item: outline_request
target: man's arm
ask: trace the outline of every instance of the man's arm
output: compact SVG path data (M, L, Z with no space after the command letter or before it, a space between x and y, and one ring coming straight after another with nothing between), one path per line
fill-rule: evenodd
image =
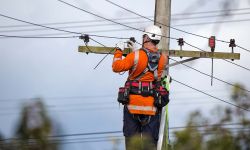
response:
M134 52L130 53L123 59L122 58L122 54L123 54L122 50L116 49L116 52L115 50L113 61L112 68L114 72L121 72L126 71L132 68L134 61Z

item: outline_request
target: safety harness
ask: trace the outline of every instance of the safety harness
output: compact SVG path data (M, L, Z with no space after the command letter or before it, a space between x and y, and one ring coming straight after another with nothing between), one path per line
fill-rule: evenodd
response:
M167 91L162 88L158 79L158 71L159 61L161 54L158 52L151 52L147 49L146 48L142 48L139 50L135 51L134 62L132 69L127 81L126 82L124 87L119 88L118 99L118 101L127 107L126 109L135 109L130 107L136 107L136 109L144 109L142 110L148 109L152 109L152 107L149 108L144 106L136 106L126 105L129 104L129 94L141 95L145 97L149 96L153 96L155 100L154 102L154 106L158 108L161 107L165 106L164 102L161 101L162 97L161 93L167 94L168 95ZM139 54L140 50L143 50L146 54L148 58L148 61L147 66L137 77L132 80L130 80L131 77L135 72L137 68L139 59ZM138 120L143 125L147 124L149 122L151 117L147 115L133 114L134 119ZM152 82L148 82L138 81L148 72L153 72L154 76L154 81Z
M160 53L158 52L151 52L147 49L145 48L141 48L141 51L142 50L146 53L148 58L148 62L147 66L141 74L137 76L134 80L137 81L147 72L150 71L154 73L154 79L157 80L158 78L158 65L160 57ZM129 79L134 73L137 68L139 59L139 52L140 50L137 50L136 52L135 50L134 65L132 69L132 71L129 76L128 79L129 81Z

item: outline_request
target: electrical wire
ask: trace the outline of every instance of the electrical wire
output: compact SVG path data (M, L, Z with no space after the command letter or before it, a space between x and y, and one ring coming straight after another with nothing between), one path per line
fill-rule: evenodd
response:
M114 49L112 49L100 60L94 68L95 70L97 68L106 57L114 51ZM90 39L99 44L106 48L108 47L103 44L97 41L92 38L90 38Z
M210 77L212 76L199 70L187 65L183 63L180 63L183 65L187 67L200 73L209 77ZM221 82L225 83L234 87L236 87L234 84L228 82L218 78L214 76L213 77L213 78ZM238 88L245 91L250 93L250 91L244 88L238 87L237 85L237 88ZM181 61L178 61L172 58L169 58L169 59L179 63Z
M58 0L58 1L63 3L80 10L95 16L101 18L105 20L107 20L116 24L118 24L129 28L143 32L143 30L126 25L122 24L123 23L116 22L110 19L108 19L99 15L93 13L86 10L80 8L68 3L61 0ZM60 29L46 26L39 24L34 23L22 20L8 16L1 14L0 15L0 16L14 20L19 21L25 23L31 24L37 26L38 26L49 29L65 32L70 33L76 34L80 34L82 33L76 32L65 30ZM153 20L147 17L141 15L125 8L114 3L108 0L105 0L115 5L128 11L132 13L134 13L139 16L149 20L152 21L154 21ZM242 47L242 46L237 45L239 48L247 51L250 52L250 50L247 49ZM172 29L179 30L186 33L187 32L186 31L178 29L171 27ZM229 43L229 42L222 40L215 39L218 41L222 42ZM173 39L177 39L178 38L174 38L163 36L162 37ZM198 35L198 36L209 39L207 38L209 37L203 37L205 36ZM187 33L192 34L197 36L197 34L192 33L188 32Z
M211 24L222 23L227 23L236 22L238 23L244 21L250 21L250 19L247 19L243 20L233 20L229 21L213 22L204 22L198 23L186 24L182 24L172 25L175 26L186 26L184 27L188 26L203 25ZM90 33L107 32L116 32L133 30L135 29L122 28L121 29L117 29L99 30L87 31L84 33ZM92 34L89 36L101 37L106 38L123 39L128 39L130 38L122 37L109 36L105 36ZM53 34L46 34L30 35L25 35L28 36L49 36L62 35L66 35L63 33L64 34L60 33L55 33ZM246 51L249 51L250 53L250 50L247 49L238 45L236 45L240 48ZM5 36L9 36L9 37L1 37L2 39L5 38L10 38L9 34ZM72 25L72 28L74 28L78 26L73 27ZM17 35L15 36L20 36L18 35ZM21 36L20 38L22 38Z
M48 138L53 139L57 138L74 137L85 136L102 135L108 135L110 136L108 137L113 137L109 135L120 134L124 133L120 130L116 130L112 131L108 131L92 132L79 133L61 134L48 136ZM240 122L237 122L233 123L227 123L205 124L199 125L177 126L169 127L169 129L173 130L177 129L194 128L214 127L219 126L235 126L244 125L244 124ZM5 139L0 139L0 141L8 141L15 140L19 140L22 138L7 138ZM36 139L34 138L28 138L31 139ZM94 139L94 137L92 138L91 136L91 139ZM87 139L89 138L84 138Z
M100 132L94 132L80 133L66 134L62 134L56 135L46 136L49 138L55 138L70 137L80 136L95 135L99 135L114 134L119 134L123 132L121 131L102 131ZM7 138L5 139L0 139L0 141L5 141L16 140L20 140L20 138ZM36 139L34 138L28 138L31 139Z
M69 26L62 26L56 28L59 29L57 28L61 29L74 28L80 28L91 27L95 27L102 26L100 27L107 26L116 25L118 24L110 23L101 24L97 23L99 24L91 24L85 25ZM4 33L17 32L34 31L39 31L48 30L52 30L48 28L29 28L27 29L23 29L7 30L0 30L0 33ZM124 24L135 24L146 23L150 21L134 21L132 22L121 22Z
M80 36L59 36L61 37L49 36L45 37L39 36L41 37L37 36L24 36L10 35L2 35L1 33L0 38L4 37L5 38L22 38L26 39L26 38L30 39L30 38L34 39L38 38L40 39L44 39L59 38L77 38Z
M54 30L65 32L75 34L82 34L78 32L69 31L61 29L59 29L51 27L46 26L39 24L26 21L11 17L6 15L0 14L0 16L10 19L21 22L33 25L38 26L49 29Z
M79 32L75 32L66 30L58 29L59 28L50 27L35 23L30 22L15 18L1 14L0 15L0 16L10 19L21 22L37 26L49 29L63 32L68 33L75 34L79 34L83 35L83 34ZM120 37L108 36L101 35L97 35L93 34L93 35L88 34L91 36L100 37L112 38L127 39L127 38ZM6 36L11 37L10 35L6 35ZM21 38L23 36L18 37ZM17 39L18 36L16 36Z
M126 10L126 11L141 17L148 20L159 24L175 30L185 33L199 37L208 39L210 38L200 35L189 32L179 29L175 28L176 27L172 27L168 25L166 25L164 24L159 22L155 22L154 20L144 16L140 14L128 9L113 2L109 0L104 0L106 1L113 5L118 7L124 10Z
M250 10L250 8L241 8L237 9L229 9L219 10L205 11L197 12L193 12L187 13L189 12L181 13L177 13L174 15L190 15L201 14L216 13L228 12L235 11Z
M117 24L122 25L120 26L125 26L125 27L133 29L139 31L144 32L143 30L130 26L120 23L104 17L96 14L92 12L86 10L82 8L80 8L76 6L66 2L62 0L56 0L71 7L79 10L92 15L103 19L114 23ZM171 39L176 39L177 41L177 38L169 37L161 35L159 35L159 36ZM150 33L148 32L146 32L146 33Z
M171 14L171 16L176 16L195 15L215 13L227 12L238 11L246 10L250 10L250 8L242 8L240 9L235 9L219 10L209 11L197 12L185 13L181 13ZM74 21L62 22L42 23L42 25L53 25L70 24L87 23L99 22L103 22L105 20L84 20L82 21ZM33 25L10 25L6 26L6 25L4 26L0 26L0 28L7 28L24 27L28 27ZM128 20L135 19L139 19L142 17L127 17L125 18L114 18L111 20ZM231 15L241 15L248 14L248 12L244 12L246 13L230 14ZM149 18L153 18L153 16L146 16ZM181 17L183 18L176 18L179 19L185 19L187 18ZM194 20L197 17L193 17L193 18ZM191 16L188 19L192 18ZM214 16L218 17L215 15L214 15ZM173 19L175 19L174 17Z
M237 22L235 23L244 22L249 22L250 20L250 19L242 19L238 20L230 20L211 22L202 22L196 23L178 24L173 24L172 26L176 27L179 26L186 26L184 27L191 26L204 25L213 24L230 23ZM27 29L9 30L4 30L0 31L0 33L15 32L33 31L37 31L48 30L47 28L34 28L32 29ZM100 30L86 31L89 32L103 32L118 31L131 30L135 30L134 29L128 29L109 30ZM61 29L70 28L82 28L86 26L80 25L76 26L65 26L57 27ZM86 25L89 26L93 27L96 26L104 26L117 25L113 23L111 24L100 24L94 25L96 24L90 25ZM135 22L129 22L129 24L147 23L149 21L137 21ZM236 46L242 49L250 52L249 50L245 48L238 45Z
M239 67L248 71L250 71L250 69L241 65L235 63L225 59L223 59L223 60L232 64ZM183 42L190 46L204 52L206 52L206 51L200 48L189 43L185 41Z
M199 37L207 39L209 39L208 37L201 35L193 33L186 31L173 27L172 27L168 25L163 24L159 22L155 22L154 20L139 14L126 8L119 5L109 0L104 0L112 4L113 5L118 7L129 12L141 17L148 20L159 24L170 28L175 30L178 31L188 34ZM225 43L231 43L229 42L224 40L216 39L214 40ZM242 48L241 46L238 48L242 49ZM243 49L244 51L245 49L245 48ZM250 50L248 50L249 51L250 53ZM62 0L58 0L60 1Z
M225 100L219 98L205 92L190 86L186 84L176 80L172 78L172 80L187 87L199 92L204 94L208 96L223 102L235 107L239 108L248 112L250 112L250 110L248 110L248 109L237 105L229 102Z
M226 14L211 15L202 16L188 17L184 18L186 17L171 18L171 20L182 20L197 19L205 19L209 18L222 17L234 16L241 15L246 15L250 14L250 12L243 12L245 13L240 13L225 15Z
M230 23L237 22L235 23L244 22L249 22L250 20L250 19L241 19L237 20L229 20L219 21L213 22L215 21L207 22L202 22L194 23L180 24L172 25L176 27L179 26L185 26L183 27L192 26L202 25L215 24ZM238 46L239 48L241 47L239 46Z

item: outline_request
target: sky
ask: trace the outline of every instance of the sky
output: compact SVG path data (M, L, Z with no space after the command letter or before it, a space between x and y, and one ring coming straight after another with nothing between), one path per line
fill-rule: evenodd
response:
M21 107L26 103L32 101L39 96L46 104L49 115L53 120L55 127L63 134L88 133L94 132L117 131L122 131L122 108L116 101L118 88L126 81L127 73L121 75L111 72L112 56L110 55L95 69L93 69L104 56L100 54L86 54L78 52L78 46L85 45L83 41L77 38L49 39L34 39L0 38L0 132L6 138L13 137L19 120ZM228 0L225 6L225 0L190 0L187 4L180 0L171 0L171 26L193 33L208 37L215 35L217 39L227 40L235 39L237 44L250 50L249 38L249 10L235 11L230 12L237 15L211 17L221 13L202 14L191 16L186 13L203 12L226 9L233 9L250 8L249 0ZM112 24L109 22L68 6L56 0L21 0L11 0L5 1L1 0L0 5L0 14L39 24L47 24L52 23L82 21L81 23L51 24L47 26L76 32L108 36L127 37L135 37L139 43L142 35L141 31L129 30L124 26ZM184 126L190 112L199 109L206 114L210 114L215 105L227 105L219 101L172 81L170 94L169 115L170 127L179 126ZM232 87L214 79L213 86L210 85L211 79L184 66L178 65L170 69L170 75L177 80L222 99L229 100L230 91ZM113 19L118 18L133 18L138 16L123 10L103 0L64 0L67 2L107 18ZM5 18L0 16L0 35L38 36L56 34L52 36L74 36L76 35L52 30L45 30L41 27L32 26L16 27L16 25L26 25L24 23ZM231 83L242 83L246 89L250 89L250 72L222 60L214 60L214 76ZM117 4L148 17L154 17L154 0L135 0L112 0ZM112 141L90 142L63 144L63 149L71 148L76 150L84 148L92 150L102 149L106 150L114 148ZM170 31L171 37L182 38L189 43L208 51L207 39L198 37L171 29ZM200 59L186 64L211 75L211 59ZM141 18L136 19L118 20L118 22L125 23L133 27L142 28L153 23ZM250 69L249 53L236 47L234 51L241 54L241 59L233 62ZM90 37L108 46L114 46L121 39L114 39L95 37ZM232 52L227 43L217 42L215 51ZM227 23L198 25L189 25L194 23L225 21L231 20L245 20ZM170 49L180 49L175 40L170 40ZM124 150L124 141L120 141L118 148ZM192 47L184 45L183 50L196 50ZM101 46L91 40L88 45ZM122 136L122 133L107 136ZM204 17L193 19L199 15ZM174 15L181 13L186 15ZM128 24L135 21L138 23ZM82 26L77 28L71 26ZM173 58L180 61L180 58ZM178 20L175 18L183 18Z

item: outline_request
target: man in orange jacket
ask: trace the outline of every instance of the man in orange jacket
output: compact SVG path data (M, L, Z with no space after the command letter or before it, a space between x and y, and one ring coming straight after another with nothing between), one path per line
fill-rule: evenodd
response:
M165 64L168 58L160 53L158 51L157 44L160 42L162 34L161 30L158 26L152 25L145 28L142 41L143 43L141 48L130 53L123 59L122 58L124 47L124 42L119 42L116 46L113 61L112 68L114 72L118 72L129 71L129 75L124 87L119 89L118 101L124 104L124 121L123 130L125 138L126 148L128 150L130 141L133 136L139 135L139 137L149 137L154 145L155 150L158 139L158 133L159 133L161 109L164 106L168 103L168 93L163 87L158 84L161 79L164 69ZM144 150L146 148L140 147Z

